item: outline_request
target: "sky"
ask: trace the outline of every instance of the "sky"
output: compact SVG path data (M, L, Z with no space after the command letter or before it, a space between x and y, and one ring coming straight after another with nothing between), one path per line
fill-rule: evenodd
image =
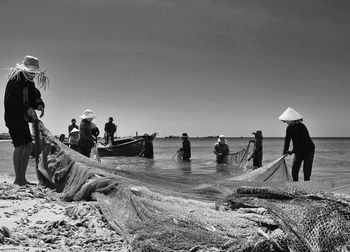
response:
M121 136L158 132L159 136L180 135L185 131L191 136L214 136L222 134L233 137L252 136L251 132L261 129L265 137L284 137L286 125L277 119L290 106L301 114L312 137L349 137L350 113L350 1L346 0L131 0L33 0L29 1L11 0L0 0L0 95L3 99L7 81L7 69L22 61L25 55L31 55L40 59L40 67L50 79L49 89L40 90L46 106L43 124L55 135L68 134L68 126L73 117L80 123L80 117L85 109L91 109L97 116L95 120L101 132L111 115L118 127L116 135ZM0 132L8 132L3 118L4 110L3 104L0 108Z

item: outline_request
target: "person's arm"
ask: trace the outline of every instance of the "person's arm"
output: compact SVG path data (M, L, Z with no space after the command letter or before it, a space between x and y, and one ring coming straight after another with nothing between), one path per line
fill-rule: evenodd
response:
M291 154L290 150L289 152L289 147L291 139L291 137L290 128L288 127L287 126L286 133L284 144L283 155L287 154Z
M41 111L40 116L40 118L44 115L45 105L41 97L41 93L40 93L39 89L35 88L34 83L33 84L29 86L30 92L29 103L29 107L33 108L33 109Z
M8 123L7 119L8 120L11 120L17 118L23 118L25 111L24 112L23 98L23 94L21 93L17 84L14 80L10 80L7 85L6 87L4 99L4 104L6 113L5 116L6 123Z
M230 146L226 145L226 153L225 151L224 155L228 155L230 152L229 147Z
M218 144L215 144L214 147L214 151L213 149L214 154L218 156L223 154L221 153L220 153L218 148Z
M108 123L106 123L104 129L105 133L108 135L109 134L108 129Z

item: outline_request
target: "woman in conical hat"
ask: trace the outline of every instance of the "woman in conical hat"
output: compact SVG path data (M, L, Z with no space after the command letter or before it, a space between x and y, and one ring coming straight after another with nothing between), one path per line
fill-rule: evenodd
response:
M313 162L315 151L315 146L312 140L306 127L302 122L303 118L299 113L289 106L281 115L278 119L287 124L286 134L284 144L283 154L295 154L292 167L292 173L293 181L298 181L298 176L301 165L303 162L303 167L304 181L309 181L311 176ZM289 152L289 146L291 139L293 144L293 149Z

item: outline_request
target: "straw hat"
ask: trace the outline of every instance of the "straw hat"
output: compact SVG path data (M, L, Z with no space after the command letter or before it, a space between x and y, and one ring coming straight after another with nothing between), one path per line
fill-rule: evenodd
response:
M93 111L89 109L86 109L81 116L82 119L94 118L97 116L95 115L94 115Z
M20 78L20 73L23 72L26 79L31 81L33 79L31 79L26 75L30 73L35 74L37 81L40 86L45 88L48 87L49 83L49 78L45 75L45 71L41 71L39 67L39 59L35 57L28 55L26 56L25 56L22 62L23 63L17 63L16 66L8 69L8 80L16 78L18 81Z
M188 138L188 134L187 133L183 133L181 137L182 139L187 138Z
M19 65L24 68L22 69L29 72L37 73L40 72L39 67L39 59L35 57L28 55L24 57L22 64Z
M70 135L72 133L78 132L80 131L76 128L74 128L70 131Z
M279 120L283 121L293 121L302 120L303 118L302 114L301 116L297 111L296 112L293 108L289 107L280 115Z
M224 135L220 135L218 138L218 142L224 143L228 142L227 141Z

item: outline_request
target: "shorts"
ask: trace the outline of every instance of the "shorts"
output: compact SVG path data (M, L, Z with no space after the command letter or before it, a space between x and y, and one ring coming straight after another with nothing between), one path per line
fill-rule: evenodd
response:
M27 145L27 144L32 142L33 140L32 136L30 131L28 122L23 121L15 124L10 125L6 126L9 128L9 133L11 137L14 147L17 147Z

